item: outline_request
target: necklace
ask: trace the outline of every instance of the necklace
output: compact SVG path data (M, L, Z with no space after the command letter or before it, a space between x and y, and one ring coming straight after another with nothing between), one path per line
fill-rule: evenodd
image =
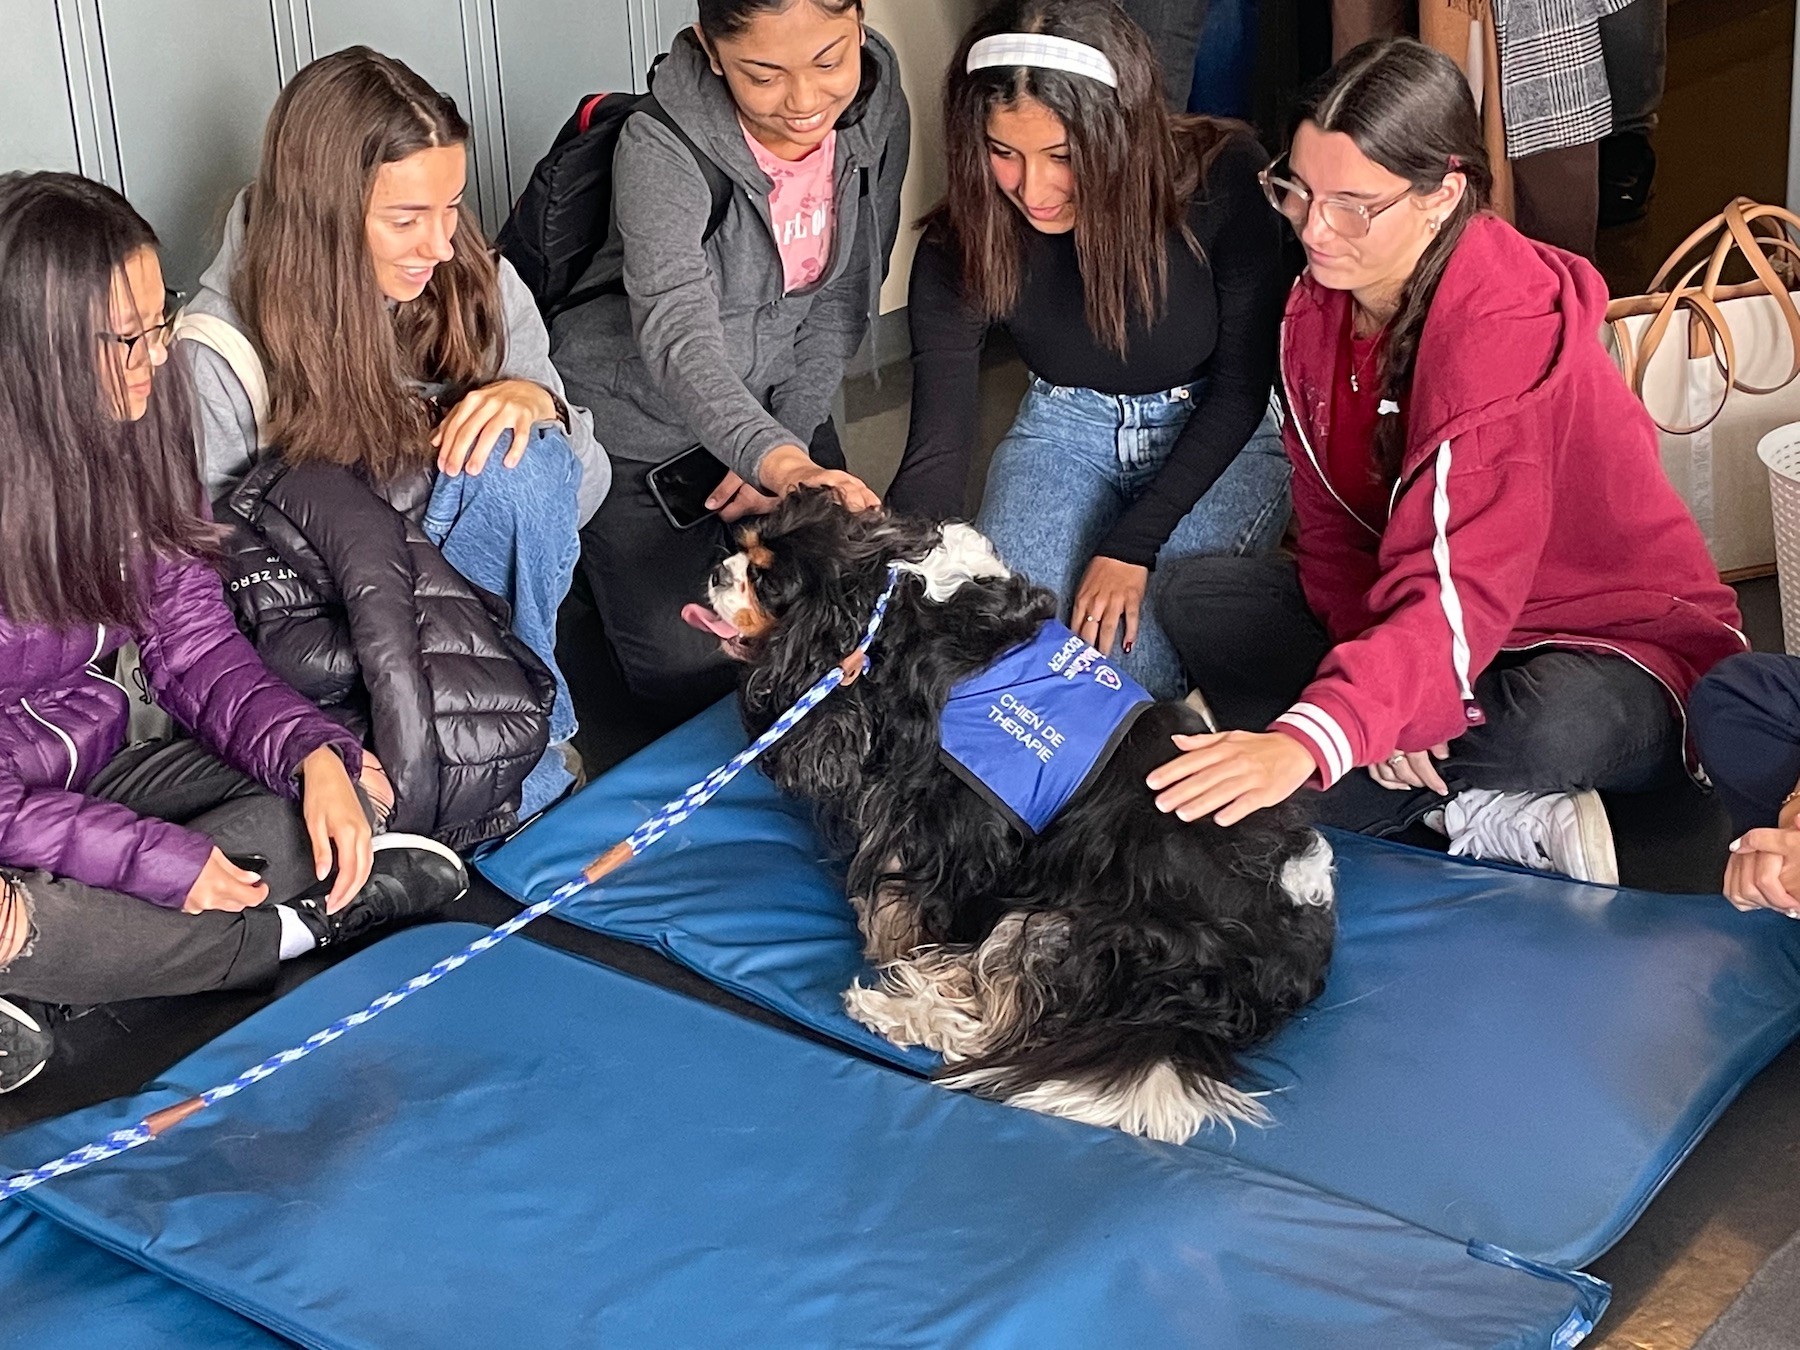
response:
M1379 353L1380 345L1377 341L1372 345L1368 355L1359 362L1353 362L1349 374L1349 383L1353 392L1360 393L1361 389L1360 377L1365 376L1369 373L1369 367ZM1354 345L1351 350L1354 354Z

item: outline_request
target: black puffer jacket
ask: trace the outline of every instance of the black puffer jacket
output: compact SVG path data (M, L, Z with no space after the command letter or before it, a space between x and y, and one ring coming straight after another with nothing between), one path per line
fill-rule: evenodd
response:
M522 782L546 749L554 683L541 661L511 634L507 605L458 574L419 528L425 494L405 487L379 495L351 470L325 465L290 466L268 454L218 506L219 520L231 528L226 582L238 619L270 668L308 697L366 736L393 783L397 800L388 828L432 836L462 850L515 828Z

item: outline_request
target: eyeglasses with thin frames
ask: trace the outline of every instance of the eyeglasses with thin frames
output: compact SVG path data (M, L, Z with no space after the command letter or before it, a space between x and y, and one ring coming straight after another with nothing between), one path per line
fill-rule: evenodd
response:
M1297 233L1304 231L1314 208L1318 209L1327 228L1342 239L1356 240L1367 236L1375 219L1413 194L1409 187L1382 204L1367 204L1340 197L1318 197L1306 186L1277 172L1277 165L1285 165L1285 158L1258 173L1258 180L1270 205L1287 219Z
M130 336L101 331L99 338L115 343L124 349L122 359L125 369L139 369L149 358L152 347L167 350L172 340L172 331L178 317L185 294L172 289L165 292L164 317L159 323Z

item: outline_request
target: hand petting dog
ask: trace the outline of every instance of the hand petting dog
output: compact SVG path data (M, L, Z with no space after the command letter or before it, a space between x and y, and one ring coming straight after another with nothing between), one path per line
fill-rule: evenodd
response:
M1183 753L1151 772L1146 783L1157 794L1156 805L1161 812L1175 814L1183 821L1192 822L1210 815L1220 827L1233 826L1254 812L1284 803L1317 772L1311 754L1296 741L1284 734L1231 731L1217 734L1175 735L1171 739Z

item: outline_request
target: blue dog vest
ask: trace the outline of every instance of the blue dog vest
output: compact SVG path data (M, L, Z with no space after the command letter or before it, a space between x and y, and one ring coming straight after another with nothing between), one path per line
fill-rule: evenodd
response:
M1102 654L1058 621L1048 621L1032 639L1002 654L992 665L955 685L940 720L940 745L951 770L1030 833L1041 832L1106 763L1138 715L1154 701L1145 689L1106 661Z

